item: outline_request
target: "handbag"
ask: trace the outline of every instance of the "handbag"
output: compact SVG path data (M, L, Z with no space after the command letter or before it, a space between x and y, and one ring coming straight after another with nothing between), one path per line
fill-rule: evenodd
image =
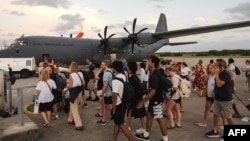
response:
M37 114L38 112L39 114L39 104L38 100L35 100L34 104L34 108L33 113Z
M201 95L201 97L206 97L207 95L207 85L205 85Z
M84 94L85 90L85 86L83 85L82 80L78 73L76 71L76 73L80 79L82 86L82 94Z

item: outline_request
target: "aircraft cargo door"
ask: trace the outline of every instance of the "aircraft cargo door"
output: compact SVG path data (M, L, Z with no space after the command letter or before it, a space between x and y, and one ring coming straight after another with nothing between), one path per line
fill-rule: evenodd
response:
M50 54L42 54L42 59L45 63L47 61L50 56Z

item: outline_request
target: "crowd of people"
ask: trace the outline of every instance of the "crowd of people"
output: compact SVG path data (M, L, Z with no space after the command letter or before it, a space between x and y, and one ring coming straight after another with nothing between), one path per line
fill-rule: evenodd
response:
M87 76L83 74L79 67L77 62L72 61L69 70L69 76L67 77L58 70L53 63L53 60L49 58L47 62L42 62L39 66L39 81L36 88L37 98L40 104L39 109L44 122L43 125L45 127L49 126L51 119L60 119L58 112L58 108L65 92L69 91L69 100L70 106L69 110L68 123L74 125L76 130L83 131L84 127L79 111L79 104L83 104L84 107L88 108L87 101L99 101L99 111L94 115L100 119L96 123L105 126L110 115L110 119L114 121L113 135L110 141L116 141L121 130L129 141L133 141L134 138L131 132L131 119L139 119L141 127L136 130L135 138L141 140L149 140L150 132L154 119L156 119L162 134L162 141L168 141L167 129L182 128L182 114L184 111L184 107L179 89L181 79L185 79L192 83L191 89L202 97L206 97L204 113L204 118L196 124L201 127L207 127L209 116L212 110L214 116L213 121L213 129L205 134L208 137L219 137L218 131L220 114L224 125L229 124L233 124L233 117L242 117L233 101L233 94L235 94L235 87L234 83L236 75L235 70L234 59L229 58L228 63L223 59L210 60L209 64L205 67L202 60L199 60L195 66L189 67L187 62L176 62L174 61L170 64L154 55L150 55L147 61L140 63L140 70L138 70L138 66L136 62L124 62L117 60L111 63L109 60L102 60L98 73L90 57L85 60L88 65ZM124 84L118 79L122 79L124 82L128 81L133 87L135 93L133 101L127 105L122 101ZM168 96L163 94L159 75L162 75L171 81L172 85L169 89ZM63 89L57 86L55 78L53 78L53 74L61 75L67 80L67 84ZM246 62L247 67L243 70L246 74L247 82L250 90L250 62L248 59ZM86 89L89 93L87 99L85 94ZM166 124L164 117L169 120ZM86 77L88 77L88 81L85 81ZM92 92L95 94L93 99Z

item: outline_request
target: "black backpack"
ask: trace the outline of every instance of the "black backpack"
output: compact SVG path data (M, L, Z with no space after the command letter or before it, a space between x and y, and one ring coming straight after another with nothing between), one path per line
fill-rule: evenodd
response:
M236 75L240 75L241 73L240 69L235 65L235 73Z
M160 81L159 85L161 90L162 90L162 97L163 99L168 98L170 98L171 97L170 88L174 87L173 86L172 82L167 77L162 74L160 74L159 77L160 77Z
M120 97L123 104L127 105L132 103L132 100L135 94L135 92L134 88L128 81L124 82L125 81L121 78L115 77L112 79L115 80L115 79L121 81L124 85L123 90L123 94L122 99L119 94L118 96Z
M3 110L0 110L0 117L4 118L12 116L10 114L10 113L7 112Z
M61 75L56 73L52 73L50 77L51 77L51 80L52 78L55 82L57 87L58 88L62 89L66 87L67 83L67 79L65 78Z
M80 72L82 72L85 82L86 86L85 84L85 88L87 91L87 85L90 79L87 71L83 70L80 70Z

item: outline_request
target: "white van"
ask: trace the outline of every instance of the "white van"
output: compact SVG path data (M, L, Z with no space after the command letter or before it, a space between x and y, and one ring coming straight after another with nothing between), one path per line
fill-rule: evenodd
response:
M36 62L34 57L30 57L32 58L0 58L0 68L6 71L9 71L9 67L11 67L14 74L15 73L19 73L21 77L22 78L26 78L34 74L36 69Z

